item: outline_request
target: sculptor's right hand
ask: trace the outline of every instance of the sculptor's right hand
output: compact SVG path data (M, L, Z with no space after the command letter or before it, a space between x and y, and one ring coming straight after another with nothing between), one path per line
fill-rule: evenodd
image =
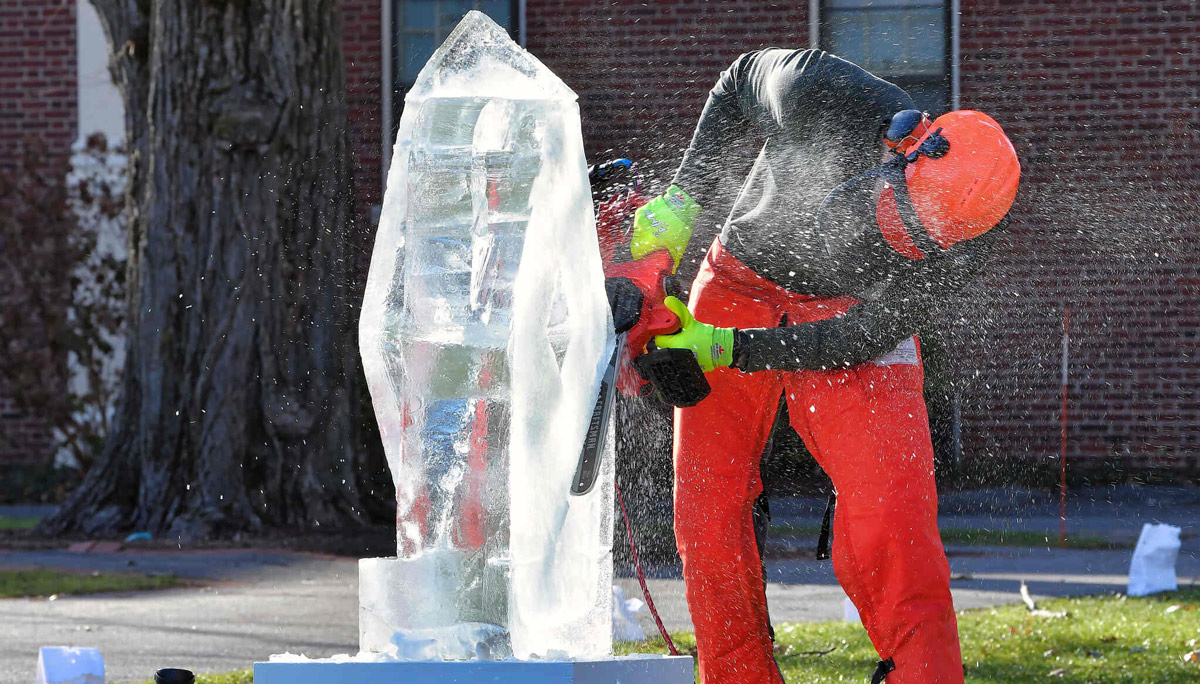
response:
M736 329L718 327L697 321L682 301L675 297L669 296L664 299L664 305L680 320L680 330L672 334L655 336L654 341L656 346L661 349L687 349L692 351L702 371L706 373L732 364L735 335Z
M659 249L668 249L674 261L673 271L677 269L692 234L693 227L702 208L678 186L671 185L666 193L652 200L636 211L630 248L633 259L639 259Z

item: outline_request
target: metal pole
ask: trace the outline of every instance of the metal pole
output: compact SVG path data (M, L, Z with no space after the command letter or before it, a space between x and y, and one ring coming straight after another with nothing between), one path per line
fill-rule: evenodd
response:
M960 62L961 44L961 0L952 0L950 9L951 17L951 56L950 64L951 74L951 109L956 110L961 108Z
M382 97L381 122L381 149L380 186L381 192L385 192L393 145L392 132L394 83L392 66L396 42L396 35L393 23L393 0L381 0L381 39L382 43L381 58L381 93Z
M1064 548L1066 535L1066 494L1067 490L1066 477L1067 456L1068 394L1069 312L1069 307L1064 303L1062 347L1061 385L1061 452L1060 483L1060 525L1059 546Z
M821 49L820 38L821 4L820 0L809 0L809 47L813 49Z

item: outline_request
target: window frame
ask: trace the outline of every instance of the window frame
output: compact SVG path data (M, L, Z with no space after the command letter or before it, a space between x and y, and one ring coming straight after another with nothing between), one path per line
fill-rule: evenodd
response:
M942 0L944 16L944 75L941 81L946 93L946 111L953 111L960 107L960 93L959 80L960 0ZM809 33L810 47L818 49L827 49L830 29L827 7L830 0L809 0ZM898 83L903 89L906 84Z

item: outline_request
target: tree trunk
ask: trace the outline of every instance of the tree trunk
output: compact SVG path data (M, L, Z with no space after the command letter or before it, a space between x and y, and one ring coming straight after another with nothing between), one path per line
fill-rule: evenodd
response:
M352 327L360 300L353 285L352 206L339 13L336 0L95 0L112 48L112 71L125 99L130 156L129 345L117 425L79 491L44 526L45 531L98 534L135 529L188 538L223 535L264 526L309 527L365 522L362 483L375 479L359 465L355 388L359 374Z

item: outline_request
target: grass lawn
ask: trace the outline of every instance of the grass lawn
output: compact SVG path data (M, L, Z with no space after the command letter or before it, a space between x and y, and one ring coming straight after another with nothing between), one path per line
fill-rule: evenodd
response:
M252 684L253 680L252 670L245 670L235 672L215 674L196 674L196 684ZM148 680L142 684L153 684L153 680Z
M943 543L949 545L1011 546L1022 547L1058 547L1057 535L1049 535L1033 531L959 528L942 528L940 532ZM1133 543L1114 542L1102 537L1086 535L1069 535L1065 541L1065 548L1094 550L1132 548ZM769 531L769 537L777 535L817 536L821 529L816 526L802 526L782 524L772 524Z
M1019 530L965 529L949 528L940 531L944 544L959 545L1010 546L1037 547L1059 547L1058 536L1036 532ZM1085 535L1068 535L1065 540L1065 548L1094 550L1132 548L1134 544L1126 542L1114 542L1102 537Z
M206 675L201 675L197 676L197 684L251 684L253 680L252 670L246 670L244 671L224 674Z
M33 529L41 520L41 516L19 516L15 517L7 516L0 516L0 531L17 531Z
M1032 618L1023 605L960 612L959 624L968 684L1009 684L1047 681L1080 684L1194 684L1200 681L1200 663L1183 662L1183 655L1200 648L1200 588L1136 599L1116 595L1047 601L1038 607L1070 614L1066 619ZM788 683L867 682L878 658L860 625L841 622L786 624L777 627L779 661ZM647 643L622 645L622 652L646 651L665 652L660 638ZM675 642L683 650L695 648L692 634L680 634ZM813 654L834 649L823 656Z
M1052 611L1067 611L1069 617L1059 619L1031 617L1023 605L965 611L958 616L968 684L1023 684L1039 682L1070 684L1194 684L1200 680L1200 663L1183 662L1182 655L1200 648L1200 587L1177 592L1136 599L1115 595L1046 601L1043 607ZM841 622L785 624L777 627L779 662L787 681L792 684L832 684L836 682L866 682L873 671L877 657L860 625ZM252 684L252 673L247 671L197 677L197 684ZM618 653L667 652L660 638L646 642L619 645ZM690 633L673 635L681 650L694 653L694 638Z
M58 594L77 594L136 591L171 588L181 584L180 579L173 575L152 576L140 574L122 574L100 573L82 574L46 569L29 570L0 570L0 598L39 596L50 596Z
M196 677L196 684L252 684L253 680L252 670L245 670L236 672L217 674L198 674ZM144 684L153 684L152 681Z

